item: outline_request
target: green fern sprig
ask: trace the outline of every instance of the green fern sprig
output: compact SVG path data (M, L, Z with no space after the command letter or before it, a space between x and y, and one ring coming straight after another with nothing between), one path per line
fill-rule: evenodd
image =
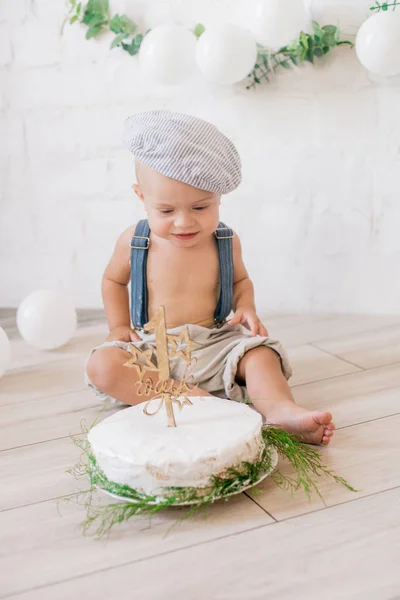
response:
M317 450L310 446L300 442L291 434L282 429L269 427L265 429L265 437L270 445L276 449L279 455L287 459L295 472L295 478L286 476L278 471L272 474L272 477L279 486L294 492L301 488L310 500L313 491L324 501L322 496L313 477L319 477L323 475L333 478L335 482L344 486L350 491L358 491L348 484L345 479L336 475L329 469L324 466Z

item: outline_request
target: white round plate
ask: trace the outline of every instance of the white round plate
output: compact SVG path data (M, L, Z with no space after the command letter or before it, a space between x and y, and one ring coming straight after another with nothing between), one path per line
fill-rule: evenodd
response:
M263 472L259 479L255 482L249 485L241 487L241 489L226 495L222 498L227 498L231 496L236 495L245 491L259 484L274 471L277 465L278 461L278 454L275 448L270 448L271 456L271 468L267 471ZM125 503L128 501L133 503L136 501L131 498L117 495L107 491L99 486L96 486L97 489L103 493L113 498ZM173 504L169 506L178 506L182 507L197 504L196 500L191 502ZM159 501L155 501L149 504L157 504L164 499L160 497Z

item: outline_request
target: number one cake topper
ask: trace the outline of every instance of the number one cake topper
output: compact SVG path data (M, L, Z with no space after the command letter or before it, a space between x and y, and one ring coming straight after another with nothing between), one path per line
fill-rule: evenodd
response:
M165 309L162 305L156 312L154 316L144 327L145 332L155 333L157 361L157 368L151 361L152 349L141 351L131 343L129 352L133 355L124 365L129 368L135 368L139 375L139 379L136 383L138 388L137 392L139 396L150 396L143 410L146 415L153 416L165 405L169 427L176 427L174 411L174 403L181 411L184 405L192 405L191 400L183 394L194 388L186 377L189 369L195 366L197 359L191 357L192 351L201 346L190 341L187 327L178 335L170 335L166 333ZM170 380L169 359L175 356L182 357L186 363L181 379L176 387L174 381ZM160 399L158 408L153 412L149 412L149 404L156 396ZM158 372L158 380L155 384L151 377L146 377L148 372ZM168 351L168 344L172 345L172 351ZM182 400L178 397L184 395Z

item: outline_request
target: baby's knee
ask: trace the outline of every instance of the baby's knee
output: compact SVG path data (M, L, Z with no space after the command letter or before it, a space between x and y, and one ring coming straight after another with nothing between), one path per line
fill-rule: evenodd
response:
M107 389L112 384L116 377L115 358L113 355L116 349L110 348L100 348L91 355L87 364L87 375L91 383L100 390Z

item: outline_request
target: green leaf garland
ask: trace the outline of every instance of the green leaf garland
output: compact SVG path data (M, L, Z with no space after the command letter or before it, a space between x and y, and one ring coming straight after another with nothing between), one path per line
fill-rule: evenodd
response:
M340 29L333 25L326 25L322 27L315 21L313 21L313 35L301 32L298 40L294 40L289 44L281 48L276 52L272 52L265 48L259 46L257 62L252 72L249 77L249 83L247 89L254 88L256 84L260 84L264 80L269 81L270 76L280 68L289 69L294 65L296 66L304 62L314 63L314 59L322 57L336 47L344 45L353 47L353 42L346 40L341 40Z
M294 65L298 65L304 62L314 63L314 58L321 58L335 48L342 45L353 46L353 42L346 40L340 40L340 29L333 25L327 25L320 27L318 23L313 21L313 35L301 32L298 39L293 41L276 52L271 52L259 45L257 61L253 70L249 75L247 89L253 88L257 85L269 81L272 74L277 70L282 68L288 70ZM133 56L138 54L142 42L146 34L136 33L137 25L126 15L114 15L111 19L108 0L90 0L85 4L76 0L67 0L68 18L70 24L77 22L87 25L86 39L94 38L106 31L110 31L116 35L111 44L110 48L119 47ZM198 39L206 29L203 24L197 24L192 32ZM398 2L377 4L370 10L387 10L387 6L396 6Z
M391 7L394 12L399 5L400 7L400 1L394 0L394 2L381 2L383 3L376 1L374 5L375 6L370 7L371 12L372 11L377 11L379 12L384 11L388 11Z

